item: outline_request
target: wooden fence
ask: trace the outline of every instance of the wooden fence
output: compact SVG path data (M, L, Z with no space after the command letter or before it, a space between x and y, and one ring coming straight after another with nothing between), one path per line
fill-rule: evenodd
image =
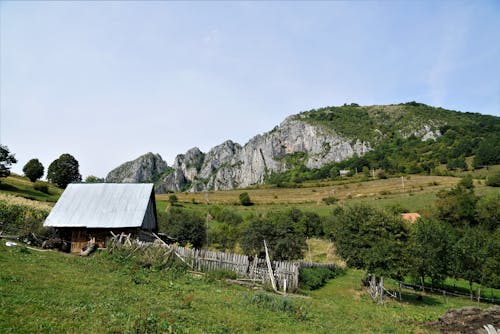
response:
M239 276L258 282L265 283L271 283L267 265L265 259L257 258L239 254L228 253L205 250L189 249L175 245L171 245L172 250L190 266L195 270L204 272L216 270L226 270L234 272ZM278 289L283 289L286 279L287 290L297 291L299 284L299 269L302 262L275 261L271 261L274 276ZM320 263L315 266L322 266ZM327 265L326 266L331 267L334 265Z
M152 235L155 242L132 240L129 235L122 234L118 235L113 234L111 240L112 244L127 244L137 243L139 248L151 246L162 247L167 248L194 270L205 272L217 270L225 270L235 272L239 278L243 278L248 280L265 284L271 284L271 279L269 270L266 259L258 258L239 254L220 252L216 252L208 250L185 248L175 244L167 244L154 233ZM311 268L324 267L332 269L336 269L336 264L325 264L306 262L271 261L272 271L276 285L276 288L280 290L295 291L299 288L299 268L304 267Z

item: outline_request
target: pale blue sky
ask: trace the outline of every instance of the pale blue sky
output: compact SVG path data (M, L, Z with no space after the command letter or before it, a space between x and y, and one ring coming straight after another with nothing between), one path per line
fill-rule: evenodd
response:
M270 130L288 115L318 107L355 102L363 105L401 103L414 100L450 109L500 115L500 1L396 1L308 2L137 2L57 1L41 2L1 1L0 7L0 141L14 152L19 161L12 171L20 173L28 159L38 157L46 167L62 153L71 153L79 160L82 176L91 174L103 177L114 167L149 151L160 153L170 166L176 155L196 145L205 151L229 138L243 144L254 135Z

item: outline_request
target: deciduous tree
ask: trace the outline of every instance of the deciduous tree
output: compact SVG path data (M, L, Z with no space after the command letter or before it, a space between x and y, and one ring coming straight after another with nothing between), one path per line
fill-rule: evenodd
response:
M50 164L47 174L47 178L50 182L54 183L60 187L64 188L70 183L75 182L79 182L82 180L81 176L79 172L79 163L72 155L68 154L62 154L59 158L55 160Z
M35 181L43 176L44 172L44 167L41 162L37 159L31 159L31 160L27 162L23 168L23 173L24 171L25 176L29 178L31 182L35 182Z
M10 171L11 165L17 163L17 161L14 155L9 150L7 146L1 145L0 146L0 177L6 177L10 175Z

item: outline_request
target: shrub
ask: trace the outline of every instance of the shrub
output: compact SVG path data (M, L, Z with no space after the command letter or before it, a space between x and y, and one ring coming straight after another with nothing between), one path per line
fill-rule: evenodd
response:
M307 319L307 311L304 306L295 302L291 300L266 293L261 292L251 295L245 296L245 299L248 304L256 305L260 308L266 309L271 311L285 313L293 316L299 320L303 320Z
M377 177L380 179L387 179L387 178L386 174L384 170L379 170L377 173Z
M488 177L487 182L486 180L486 185L494 187L500 187L500 172L496 172L496 173Z
M48 185L40 182L36 182L38 183L35 183L34 188L36 190L42 192L46 194L50 194L49 193Z
M325 285L328 280L337 276L337 270L325 267L308 268L304 267L300 268L299 275L299 285L301 289L308 290L313 290L318 289Z
M253 204L248 193L246 192L239 194L239 200L241 204L241 205L245 206L249 206L253 205Z
M174 204L178 202L178 197L174 194L169 196L169 201L171 205L176 205Z
M338 199L332 196L329 196L322 199L322 201L327 205L331 205L336 203L337 201L338 203Z

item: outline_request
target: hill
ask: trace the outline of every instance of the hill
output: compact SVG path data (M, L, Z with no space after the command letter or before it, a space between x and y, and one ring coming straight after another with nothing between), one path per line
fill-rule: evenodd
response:
M500 117L448 110L414 102L404 104L377 106L361 106L354 104L311 110L287 117L281 124L270 131L254 137L242 146L229 140L204 153L195 147L176 157L173 165L169 167L158 155L149 154L120 166L108 174L107 180L115 182L155 182L157 192L226 190L266 183L277 185L299 183L303 181L338 177L340 169L357 170L379 170L389 174L439 174L439 165L445 165L448 170L461 170L500 163L500 154L496 148L500 145Z
M302 298L284 297L229 284L212 276L190 273L178 267L172 267L167 270L150 270L135 267L125 259L119 260L102 253L90 258L67 256L54 252L40 252L20 247L9 248L2 243L0 247L0 260L3 265L0 274L0 294L3 306L0 310L0 333L43 333L92 332L121 333L246 333L260 332L271 333L329 333L336 332L393 333L408 332L431 333L436 332L423 326L426 321L436 319L449 309L469 305L470 301L453 297L442 298L438 296L404 290L405 303L388 299L383 306L375 304L363 291L360 283L363 273L356 270L349 270L343 275L331 281L322 289L310 292ZM396 288L392 285L387 285L391 290ZM423 296L419 302L417 295ZM480 308L488 307L481 303Z
M44 202L56 202L63 190L59 188L55 185L48 182L38 181L35 183L31 182L28 178L15 174L11 174L10 176L0 179L0 193L22 197L33 200Z

